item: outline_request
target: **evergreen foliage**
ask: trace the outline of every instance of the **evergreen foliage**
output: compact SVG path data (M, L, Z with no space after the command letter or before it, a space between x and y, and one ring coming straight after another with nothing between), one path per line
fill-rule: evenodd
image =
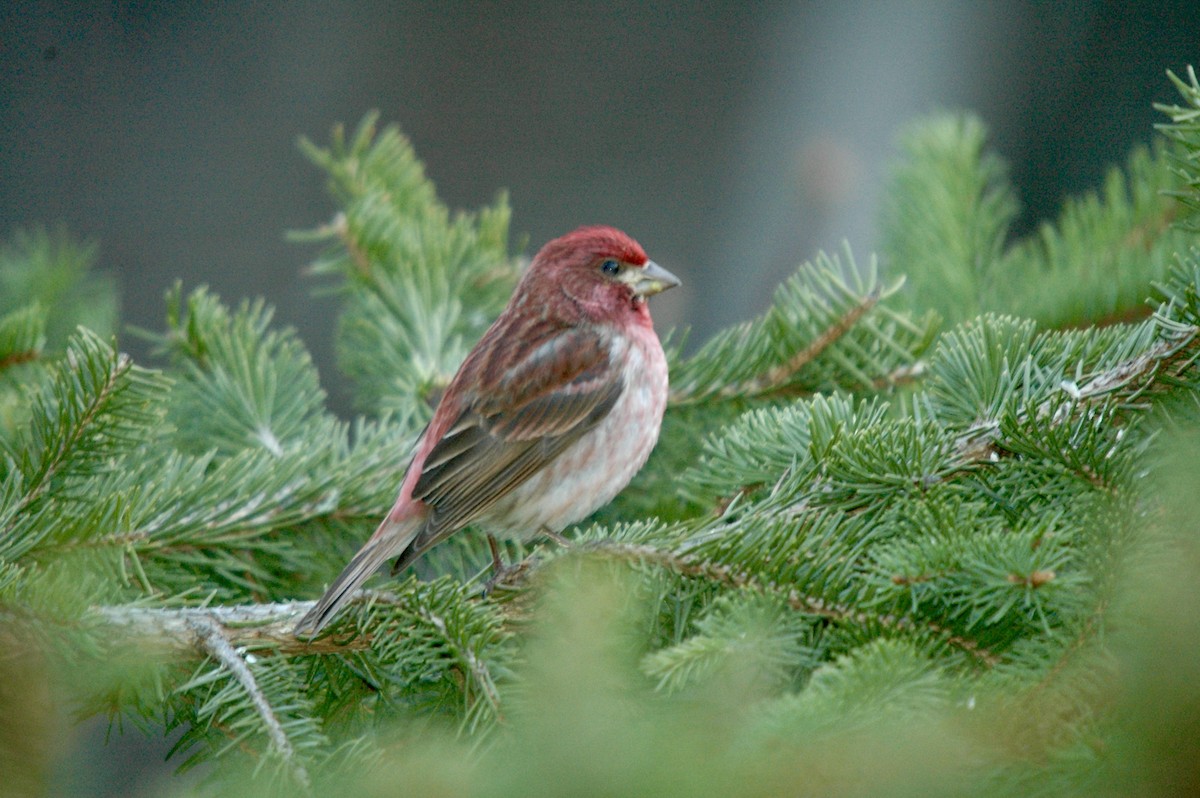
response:
M951 323L966 320L984 311L1016 314L1050 327L1077 326L1122 320L1145 311L1146 281L1163 278L1177 254L1193 244L1190 232L1173 224L1181 202L1180 178L1172 168L1172 149L1161 142L1150 148L1135 147L1124 169L1111 168L1100 190L1066 201L1057 223L1042 222L1035 234L1013 242L1007 232L1019 213L1019 201L1007 179L1007 167L999 157L986 149L986 126L975 116L946 114L910 124L901 137L902 158L884 196L883 224L885 263L892 271L909 276L907 302L914 308L935 310Z
M672 398L658 451L627 493L574 532L575 544L511 548L523 566L512 582L485 593L479 537L460 534L400 579L381 577L317 640L296 640L290 629L390 504L415 436L467 350L504 304L522 265L510 252L506 199L471 215L442 207L407 140L369 116L355 133L303 149L328 175L340 210L330 223L298 237L327 247L313 267L339 305L338 356L363 415L347 423L330 415L312 361L294 330L276 328L261 300L228 306L206 289L168 291L157 370L137 365L114 347L110 283L84 269L92 252L61 235L20 232L0 254L0 547L0 712L23 721L47 751L53 735L15 685L155 730L178 728L179 764L207 768L200 793L861 795L1176 794L1195 784L1200 707L1196 684L1196 469L1200 384L1200 258L1188 210L1200 208L1200 86L1190 69L1160 145L1137 151L1098 193L1068 201L1060 218L1024 240L1009 240L1018 203L978 119L942 115L909 128L885 209L887 283L847 252L802 265L760 317L721 332L688 355L672 346ZM0 733L0 769L35 789L53 766Z

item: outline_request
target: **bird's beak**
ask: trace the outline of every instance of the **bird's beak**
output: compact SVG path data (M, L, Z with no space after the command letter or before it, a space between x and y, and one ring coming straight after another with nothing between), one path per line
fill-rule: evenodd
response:
M667 270L652 261L648 261L640 268L626 270L627 278L637 296L646 297L680 285L680 280Z

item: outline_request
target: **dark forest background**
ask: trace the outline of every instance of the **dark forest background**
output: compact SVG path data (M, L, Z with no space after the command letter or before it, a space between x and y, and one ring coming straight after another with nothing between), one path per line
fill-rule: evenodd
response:
M369 108L402 125L450 207L472 209L509 190L516 236L528 235L528 250L581 223L607 222L629 229L659 261L685 277L685 289L662 298L655 313L662 328L688 322L697 330L694 339L761 309L769 292L796 264L847 239L861 259L875 246L876 201L900 125L939 107L974 109L990 126L994 147L1009 161L1025 207L1017 233L1054 213L1063 195L1089 188L1159 121L1150 104L1172 100L1163 65L1182 68L1200 53L1200 3L1069 2L655 3L302 3L8 3L0 19L0 235L24 225L60 225L99 244L99 267L118 278L126 323L161 328L163 291L178 277L188 286L205 282L229 299L263 294L278 307L280 320L298 327L330 383L332 316L312 299L313 282L297 278L313 252L285 240L285 232L326 221L332 209L321 177L294 146L300 134L324 141L333 122L357 123ZM336 407L346 400L335 384L327 384Z

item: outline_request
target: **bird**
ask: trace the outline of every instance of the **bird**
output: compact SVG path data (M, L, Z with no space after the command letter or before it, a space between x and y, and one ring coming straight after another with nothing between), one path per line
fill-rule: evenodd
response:
M433 547L471 523L487 531L497 575L502 567L494 536L526 538L555 534L611 501L642 468L656 443L668 398L668 365L646 303L647 297L680 285L680 279L653 261L633 238L612 226L583 226L545 244L529 263L504 310L469 353L446 388L415 448L393 505L369 539L295 628L296 636L317 635L344 607L366 580L393 557L397 574Z

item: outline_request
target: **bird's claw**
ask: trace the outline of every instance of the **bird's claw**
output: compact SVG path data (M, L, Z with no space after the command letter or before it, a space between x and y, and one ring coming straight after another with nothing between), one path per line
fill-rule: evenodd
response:
M520 578L530 565L528 561L524 560L508 566L502 566L498 569L494 568L491 577L484 583L482 591L484 596L489 596L498 589L502 592L506 589L514 588L518 586Z

